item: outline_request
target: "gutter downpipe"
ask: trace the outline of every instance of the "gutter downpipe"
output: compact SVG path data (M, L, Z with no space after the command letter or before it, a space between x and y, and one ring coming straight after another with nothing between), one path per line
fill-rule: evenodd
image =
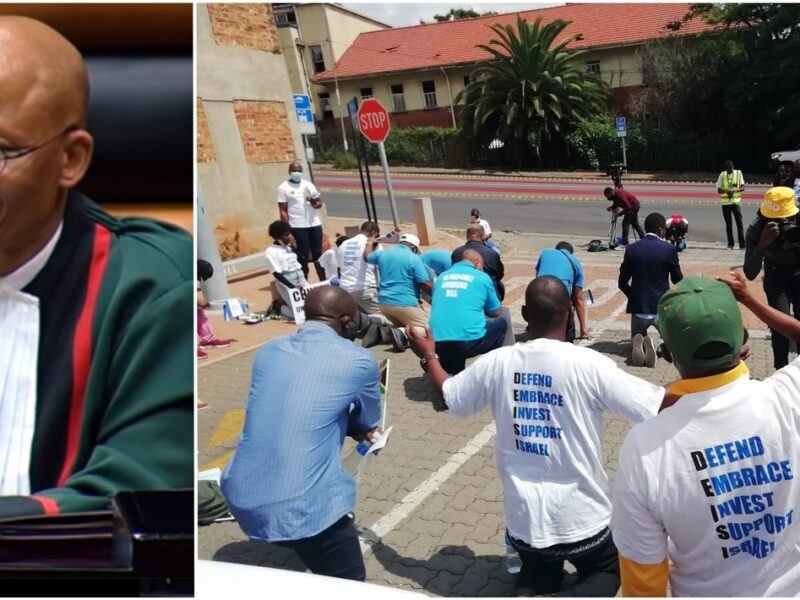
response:
M449 78L446 73L444 67L440 67L441 70L445 77L447 86L450 103L450 109L453 127L455 129L457 128L454 110L453 100Z

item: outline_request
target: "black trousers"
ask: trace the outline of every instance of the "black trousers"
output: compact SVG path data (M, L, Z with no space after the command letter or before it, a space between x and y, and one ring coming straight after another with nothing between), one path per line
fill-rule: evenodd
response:
M794 314L795 318L800 320L800 270L793 268L783 268L764 264L764 289L768 304L772 307L786 314ZM775 369L780 369L788 364L789 358L790 341L784 336L771 328L771 342Z
M313 227L305 228L292 228L292 233L297 243L297 247L298 261L301 265L305 277L308 279L309 268L308 267L310 253L311 261L316 263L322 253L322 237L323 233L321 225ZM317 273L319 276L321 268L317 265ZM323 274L321 281L325 279Z
M745 248L745 239L743 229L742 216L740 206L737 202L737 204L726 204L722 205L723 216L725 221L726 229L727 243L728 247L734 247L734 241L732 229L732 215L735 220L737 229L738 240L740 248Z
M617 550L610 533L603 542L586 552L581 552L580 547L586 545L590 540L606 534L607 529L592 538L571 544L562 544L546 549L547 552L572 554L567 559L559 559L531 548L521 541L511 538L512 544L518 552L523 564L515 587L529 587L537 594L553 594L572 597L614 597L621 583ZM573 564L578 572L578 579L574 586L567 590L561 592L561 586L564 576L563 566L566 560Z
M305 565L315 574L360 581L365 581L365 566L359 543L357 532L349 515L346 515L330 527L315 536L299 540L274 542L278 545L292 549L297 553Z
M623 215L622 228L623 245L628 245L628 235L629 229L631 225L638 235L641 240L646 235L638 220L639 207L631 210Z

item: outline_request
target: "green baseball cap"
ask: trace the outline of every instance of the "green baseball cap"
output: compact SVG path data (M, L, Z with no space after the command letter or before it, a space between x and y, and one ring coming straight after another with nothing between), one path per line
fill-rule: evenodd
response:
M704 277L687 277L664 294L658 303L656 326L672 355L683 363L695 367L719 367L731 364L738 355L744 340L743 322L738 304L730 288L724 283Z

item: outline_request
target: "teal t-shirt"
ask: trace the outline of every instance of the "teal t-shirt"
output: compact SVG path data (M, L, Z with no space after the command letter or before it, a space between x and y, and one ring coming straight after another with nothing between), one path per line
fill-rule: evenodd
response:
M468 341L483 338L486 333L486 320L485 313L498 310L501 305L491 278L483 272L478 270L471 263L462 261L457 263L438 277L434 285L430 326L434 338L437 342L446 341Z
M380 282L378 300L380 304L404 307L417 306L419 299L419 284L430 281L430 276L421 258L413 253L411 249L399 243L396 248L389 250L376 251L367 256L367 262L378 266L380 277Z

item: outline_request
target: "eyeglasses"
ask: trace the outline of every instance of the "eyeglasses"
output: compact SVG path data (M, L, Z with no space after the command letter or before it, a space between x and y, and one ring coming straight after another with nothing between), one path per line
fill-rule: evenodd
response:
M80 128L76 125L71 125L58 134L36 145L27 148L16 150L5 150L0 147L0 173L2 173L8 161L24 157L36 151L67 134Z

